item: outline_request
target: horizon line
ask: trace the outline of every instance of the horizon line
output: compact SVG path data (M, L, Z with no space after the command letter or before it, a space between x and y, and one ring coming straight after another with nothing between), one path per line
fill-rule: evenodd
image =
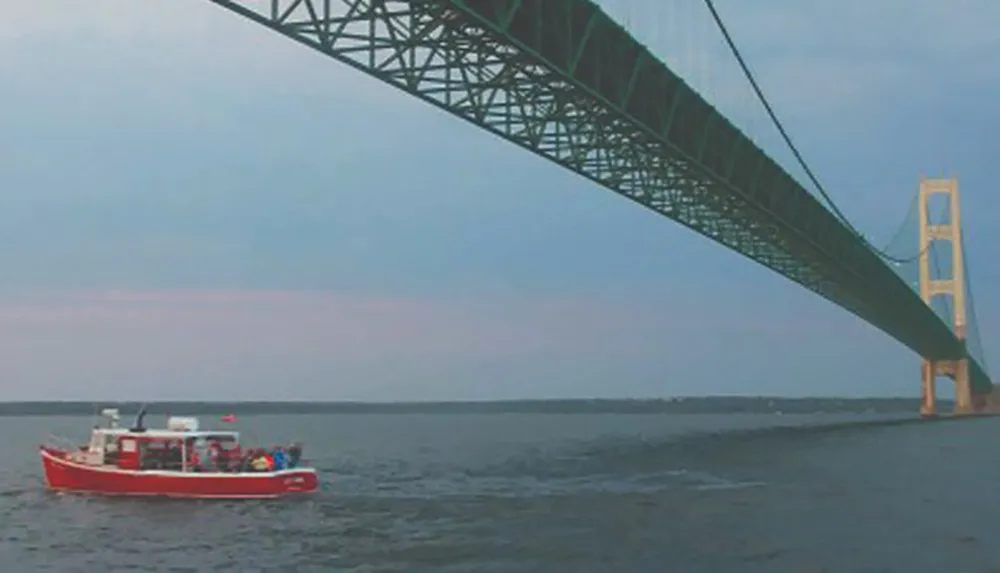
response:
M56 400L46 399L0 400L0 405L11 404L147 404L170 403L215 404L342 404L369 405L422 404L430 405L445 404L480 404L570 402L670 402L682 400L703 400L726 399L800 401L815 400L864 401L911 400L919 401L919 396L881 396L857 397L823 396L790 397L769 395L692 395L651 398L589 398L585 397L565 398L520 398L457 400L326 400L304 399L283 400L265 399L240 399L234 400L212 399L167 399L153 400L131 399L95 400ZM950 398L940 397L938 402L949 402Z

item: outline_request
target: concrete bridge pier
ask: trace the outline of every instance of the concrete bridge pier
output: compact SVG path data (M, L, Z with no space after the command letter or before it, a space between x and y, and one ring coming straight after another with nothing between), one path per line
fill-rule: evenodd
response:
M934 365L931 361L925 360L922 363L921 373L922 375L920 415L923 417L931 417L936 416L936 369Z
M943 376L952 379L955 385L954 392L955 396L953 414L958 415L965 415L982 411L983 407L976 408L971 390L968 358L958 360L948 361L934 361L924 360L922 366L921 405L920 412L921 416L928 417L936 416L936 377Z
M953 378L955 386L955 400L953 414L958 415L975 414L972 397L968 363L968 358L954 362L955 373Z

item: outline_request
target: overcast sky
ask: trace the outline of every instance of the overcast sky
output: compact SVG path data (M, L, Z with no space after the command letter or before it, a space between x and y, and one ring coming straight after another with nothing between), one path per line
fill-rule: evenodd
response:
M837 395L918 395L920 362L906 348L819 297L651 212L204 0L50 0L7 5L0 26L0 375L5 399L204 398L437 399L724 394ZM719 8L783 119L828 189L859 228L877 239L888 237L904 215L922 174L960 176L971 267L987 358L1000 347L1000 262L992 255L1000 235L1000 201L992 172L1000 123L1000 4L992 0L844 0L829 2L717 0ZM768 149L780 149L700 1L607 0L602 5Z

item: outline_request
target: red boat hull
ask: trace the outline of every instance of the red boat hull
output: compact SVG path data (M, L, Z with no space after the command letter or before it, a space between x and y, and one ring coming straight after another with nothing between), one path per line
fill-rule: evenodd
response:
M311 493L318 489L318 480L315 470L311 468L300 468L264 473L249 472L241 473L187 473L151 470L141 471L126 470L105 466L91 466L68 460L66 451L43 446L40 450L45 478L48 488L56 491L112 495L143 496L159 496L183 498L226 499L252 499L275 498L293 494Z

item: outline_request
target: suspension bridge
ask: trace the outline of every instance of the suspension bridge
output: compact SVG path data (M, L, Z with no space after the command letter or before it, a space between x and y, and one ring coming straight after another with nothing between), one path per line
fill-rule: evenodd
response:
M760 88L715 7L707 0L704 4L755 93L805 173L812 192L600 6L588 0L208 0L217 5L407 93L582 176L759 263L853 313L922 356L922 414L935 414L935 380L943 375L955 383L955 413L964 414L985 409L993 387L981 345L962 233L958 185L954 179L922 179L905 222L888 246L880 248L868 241L842 214L798 152ZM935 218L931 208L937 195L946 197L943 213Z

